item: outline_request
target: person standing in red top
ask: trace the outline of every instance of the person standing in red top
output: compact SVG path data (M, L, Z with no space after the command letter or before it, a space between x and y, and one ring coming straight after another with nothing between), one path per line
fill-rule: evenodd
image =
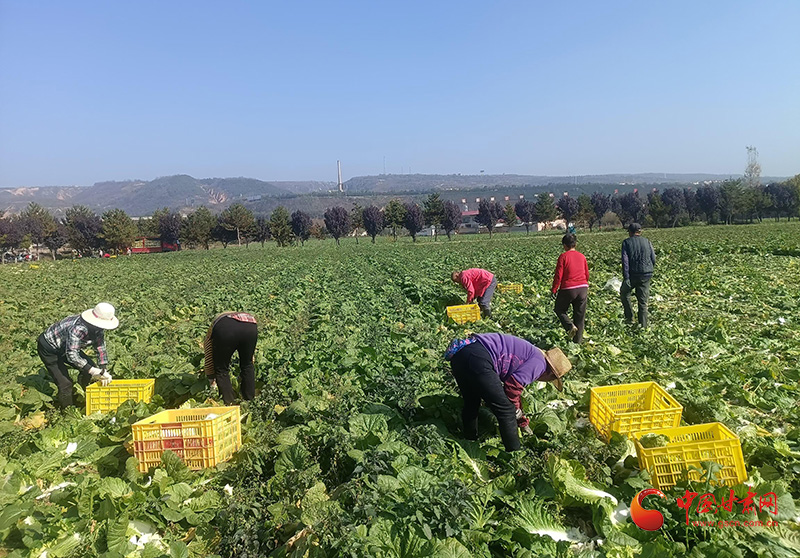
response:
M467 292L467 299L466 303L469 304L476 300L484 317L491 317L491 300L497 285L496 277L490 272L486 270L478 268L472 268L458 272L452 272L451 277L452 281L461 284Z
M587 261L584 255L576 250L576 235L567 233L562 239L563 251L558 259L551 291L551 295L555 302L554 310L564 328L571 339L578 343L582 342L585 322L585 315L587 303L589 274ZM572 309L572 319L567 315L570 305Z

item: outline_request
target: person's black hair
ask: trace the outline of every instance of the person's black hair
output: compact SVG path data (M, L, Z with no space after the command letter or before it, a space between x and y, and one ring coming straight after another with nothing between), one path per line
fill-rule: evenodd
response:
M562 241L562 245L568 248L573 248L577 245L577 240L575 235L571 233L563 235Z

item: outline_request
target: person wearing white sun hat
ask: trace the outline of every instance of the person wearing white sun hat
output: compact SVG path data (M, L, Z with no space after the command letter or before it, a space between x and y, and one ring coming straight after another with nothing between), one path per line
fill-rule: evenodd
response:
M84 389L93 381L100 381L104 387L111 382L112 377L106 370L108 359L103 332L117 328L120 322L115 315L115 308L109 303L102 302L78 315L71 315L52 325L40 335L37 341L39 356L52 378L58 389L58 398L62 409L73 405L73 382L68 372L67 365L79 369L78 382ZM97 365L81 350L89 345L93 346L97 354Z

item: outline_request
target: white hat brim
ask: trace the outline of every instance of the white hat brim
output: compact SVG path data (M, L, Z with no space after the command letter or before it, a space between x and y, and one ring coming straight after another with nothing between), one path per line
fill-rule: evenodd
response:
M81 313L81 316L83 320L90 324L105 330L112 330L118 327L119 321L115 315L111 320L104 320L95 316L92 309L88 309Z

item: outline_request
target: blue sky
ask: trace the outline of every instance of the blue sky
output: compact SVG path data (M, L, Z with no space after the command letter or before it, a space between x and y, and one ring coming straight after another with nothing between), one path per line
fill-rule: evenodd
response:
M268 180L336 180L336 161L341 159L344 177L386 173L508 173L558 175L649 172L742 173L746 164L746 145L757 146L764 175L788 176L800 173L800 5L798 1L547 2L459 1L346 2L58 1L0 0L0 187L70 185L187 173L198 178L244 176Z

